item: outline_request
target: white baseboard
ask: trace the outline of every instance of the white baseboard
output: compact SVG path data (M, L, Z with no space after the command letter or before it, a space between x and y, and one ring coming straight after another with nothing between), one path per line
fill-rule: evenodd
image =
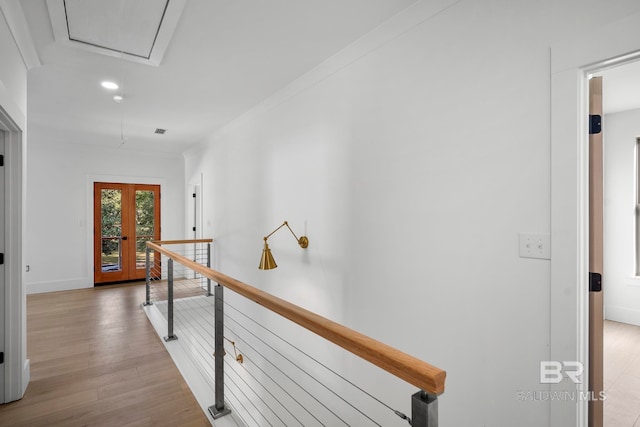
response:
M605 306L605 319L620 322L633 325L640 326L640 310L633 309L625 307L615 306Z
M77 278L73 279L43 282L26 283L27 294L33 294L69 290L91 288L94 286L92 280L88 278Z
M23 380L22 389L22 395L23 397L25 393L28 385L30 381L30 359L26 359L23 366L22 382Z

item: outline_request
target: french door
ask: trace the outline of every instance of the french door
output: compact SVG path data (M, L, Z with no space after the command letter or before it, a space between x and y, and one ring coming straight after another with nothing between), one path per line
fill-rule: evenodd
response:
M94 184L94 283L109 283L145 279L145 243L150 240L160 240L160 185L110 183L98 183Z

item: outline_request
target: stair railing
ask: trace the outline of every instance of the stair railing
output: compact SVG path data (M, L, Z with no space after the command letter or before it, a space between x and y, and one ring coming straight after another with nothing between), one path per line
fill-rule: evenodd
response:
M405 419L414 427L438 427L438 398L445 390L446 371L340 324L210 268L210 239L203 240L191 240L147 242L147 285L145 305L152 304L150 300L150 277L154 261L150 260L150 253L155 252L168 257L168 277L173 276L173 262L176 262L208 279L208 295L211 295L210 281L218 283L214 286L215 310L214 314L215 342L214 364L215 382L215 403L209 409L213 418L217 419L231 412L224 401L224 333L223 292L226 288L301 326L420 389L411 396L412 417L410 418L401 413L396 414ZM207 251L209 259L204 265L165 248L161 245L176 243L192 243L195 242L209 242ZM168 338L172 337L173 309L172 280L169 280L168 322L171 324Z
M178 339L174 332L174 289L175 285L174 276L174 259L169 257L167 260L166 272L161 265L161 257L159 251L154 251L148 244L146 247L146 272L145 279L146 285L145 300L142 305L144 306L153 305L151 298L151 283L155 281L164 284L166 276L167 294L167 334L164 338L166 342ZM198 263L207 267L211 267L211 245L214 239L192 239L190 240L176 240L154 241L154 245L180 245L182 246L194 244L193 249L184 252L183 257L188 254L192 262ZM207 278L206 296L214 296L211 292L211 279ZM206 245L204 251L198 249L198 245Z

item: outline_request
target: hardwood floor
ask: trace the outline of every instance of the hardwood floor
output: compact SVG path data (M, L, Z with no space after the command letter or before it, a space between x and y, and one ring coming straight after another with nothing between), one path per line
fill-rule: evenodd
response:
M90 289L31 295L27 299L27 351L31 364L31 381L23 400L0 406L0 426L211 426L139 305L144 299L144 284L136 284L104 286Z
M604 403L604 418L606 427L640 427L640 327L623 323L606 320L604 324L604 383L607 399Z

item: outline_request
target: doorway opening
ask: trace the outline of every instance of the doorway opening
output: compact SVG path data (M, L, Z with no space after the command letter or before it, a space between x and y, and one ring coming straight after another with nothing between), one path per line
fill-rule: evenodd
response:
M605 196L603 206L603 273L602 277L603 309L602 330L603 376L602 389L606 396L604 403L604 425L633 426L640 415L640 398L634 396L640 380L640 347L635 343L640 342L640 275L638 269L638 246L640 242L638 224L640 217L640 171L638 165L640 122L640 60L590 72L594 76L602 77L603 111L603 187Z
M160 185L95 182L94 187L94 284L118 283L145 279L146 245L147 240L161 240L160 217Z

